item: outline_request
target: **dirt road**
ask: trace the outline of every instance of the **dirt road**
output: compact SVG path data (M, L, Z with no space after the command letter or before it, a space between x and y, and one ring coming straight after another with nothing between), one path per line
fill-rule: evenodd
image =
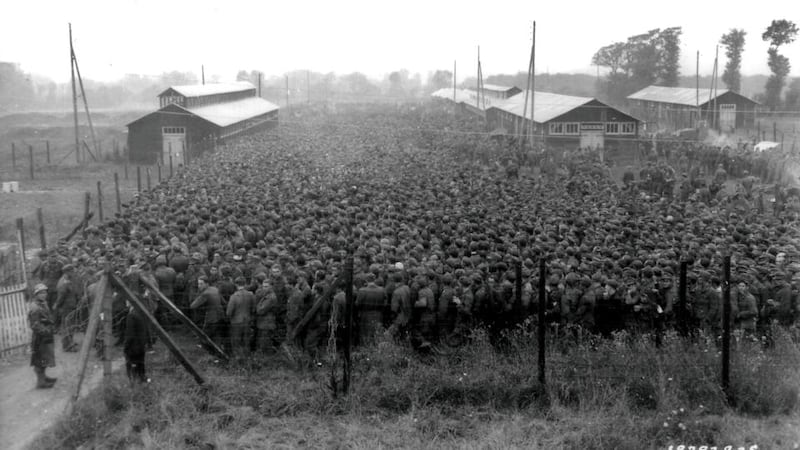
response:
M48 376L57 377L58 381L53 389L35 389L35 376L29 364L29 351L0 361L0 450L14 450L26 448L38 434L55 423L65 410L69 399L74 393L77 385L78 371L78 353L63 353L57 343L56 348L56 367L48 370ZM102 362L92 354L88 363L86 378L81 391L83 396L100 383L103 377ZM112 369L117 370L125 364L121 358L115 358L112 363Z

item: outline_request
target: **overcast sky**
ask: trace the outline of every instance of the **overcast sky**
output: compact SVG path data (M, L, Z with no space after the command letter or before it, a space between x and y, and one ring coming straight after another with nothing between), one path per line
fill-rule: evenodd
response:
M72 22L75 47L83 78L110 81L129 73L154 75L173 70L198 72L204 63L207 77L217 73L223 81L233 80L238 69L256 69L275 76L296 68L340 74L359 71L376 78L401 68L421 73L424 80L430 70L451 69L457 59L459 80L476 74L476 52L479 44L484 75L525 71L530 50L531 22L537 20L536 72L596 73L590 61L597 48L655 28L683 26L681 74L695 74L695 51L701 51L701 73L711 73L715 47L721 35L733 27L747 30L742 70L744 74L770 73L766 64L768 44L760 36L773 19L788 19L800 23L800 4L795 0L763 0L756 2L684 0L658 1L535 1L531 0L481 1L400 0L392 2L360 0L291 0L269 1L217 0L90 0L7 0L0 8L0 61L19 62L24 71L44 75L60 82L69 80L68 22ZM792 76L800 76L800 41L781 48L793 63Z

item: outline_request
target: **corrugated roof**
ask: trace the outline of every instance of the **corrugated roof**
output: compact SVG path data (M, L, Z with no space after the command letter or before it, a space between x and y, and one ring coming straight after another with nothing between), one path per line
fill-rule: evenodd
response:
M455 103L464 103L472 107L483 110L483 104L485 104L485 109L488 109L501 103L506 101L506 99L498 99L490 97L482 97L482 104L478 107L477 95L477 91L470 89L456 89L455 98L456 98ZM442 88L432 93L431 96L448 100L453 101L453 88Z
M682 105L695 107L697 106L698 92L696 88L669 87L657 86L652 85L645 88L627 97L628 99L649 101ZM699 89L699 106L709 102L709 98L713 99L727 93L728 89L717 89L717 95L714 96L711 89Z
M188 109L184 108L191 113L221 127L225 127L279 109L277 105L258 97L254 97L236 101L217 104Z
M506 92L514 88L514 87L496 85L492 84L488 84L484 83L482 87L486 90L498 91L502 92Z
M238 92L255 89L254 85L246 80L233 83L218 83L194 85L171 86L170 88L159 94L159 96L171 89L186 97L195 97L227 93Z
M593 100L592 98L563 95L545 92L534 91L534 122L539 123L545 123ZM509 98L497 103L494 107L518 116L530 119L530 103L525 108L525 90ZM529 90L528 102L531 102L531 96Z

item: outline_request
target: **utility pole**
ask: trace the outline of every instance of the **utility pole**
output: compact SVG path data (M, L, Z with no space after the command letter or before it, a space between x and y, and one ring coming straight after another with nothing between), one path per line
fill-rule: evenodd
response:
M94 149L97 156L99 159L100 153L92 121L84 88L82 80L76 55L75 54L74 49L72 49L72 61L74 65L75 72L77 75L82 97L88 121Z
M525 95L525 99L523 107L522 122L519 128L519 150L521 153L526 137L526 133L530 128L525 122L525 116L528 109L528 99L530 94L532 102L532 97L531 93L532 83L532 76L534 55L534 48L535 40L532 44L528 67L528 74ZM532 115L533 108L531 108L531 123L533 120L533 113ZM535 21L534 26L535 28ZM531 137L532 139L532 132Z
M201 65L201 79L202 85L205 85L204 66L205 65Z
M700 119L699 92L699 50L697 50L696 63L696 99L697 119L695 125L696 129Z
M713 103L714 109L713 108L714 114L714 128L718 129L719 125L718 112L717 96L718 90L718 57L719 45L716 46L715 62L714 81L713 79L714 87L714 99Z
M531 76L531 97L530 112L531 118L529 123L531 140L530 142L532 148L533 147L534 123L534 111L535 89L535 58L536 36L536 23L534 20L533 25L532 42L531 65L530 78Z
M70 22L69 27L70 53L71 77L71 82L73 106L74 129L75 139L75 145L76 161L79 165L81 161L80 156L81 152L79 136L79 132L77 112L77 96L75 80L74 49L73 51L72 33L71 24Z

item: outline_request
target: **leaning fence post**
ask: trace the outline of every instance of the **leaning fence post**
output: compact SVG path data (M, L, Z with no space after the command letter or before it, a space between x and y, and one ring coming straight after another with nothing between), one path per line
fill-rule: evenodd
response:
M99 322L100 315L102 308L102 298L98 298L96 295L89 314L88 324L80 350L79 354L78 379L76 390L67 405L67 414L70 414L75 403L79 397L87 366L90 350L93 345ZM101 279L98 291L102 294L105 290L108 283L108 278L105 274Z
M44 223L43 218L42 208L37 208L37 212L36 210L38 224L40 241L41 249L45 249L46 247L45 227Z
M117 172L115 172L114 175L115 192L116 204L116 209L118 213L121 213L121 203L120 198L119 181L119 177Z
M104 216L103 218L103 213L102 194L101 181L97 181L97 190L98 214L98 218L101 224L103 222Z
M731 259L730 255L725 255L723 262L723 319L722 356L722 381L721 379L722 388L727 398L730 399L730 382L729 378L730 358L731 311L730 296L730 265Z
M141 181L141 166L137 166L137 171L136 169L137 175L137 192L141 193L142 188Z
M24 223L23 218L16 218L16 225L19 236L19 238L21 249L21 256L24 262L26 257L25 255L26 249L25 244L25 240Z
M110 286L108 282L107 275L104 275L106 282L97 287L105 289L99 293L101 299L95 299L95 301L102 301L103 304L102 309L103 333L103 371L104 377L108 377L112 375L112 359L111 355L114 341L113 336L113 297L110 291Z
M541 386L546 386L545 366L546 362L545 357L545 333L546 327L545 318L545 314L547 302L546 285L546 270L545 259L543 256L540 260L538 294L539 298L538 307L538 379Z
M89 191L85 192L84 211L84 220L85 222L84 227L89 225L88 224L90 216L91 200L91 195Z
M46 142L46 161L48 165L51 164L51 161L50 144L48 139Z

